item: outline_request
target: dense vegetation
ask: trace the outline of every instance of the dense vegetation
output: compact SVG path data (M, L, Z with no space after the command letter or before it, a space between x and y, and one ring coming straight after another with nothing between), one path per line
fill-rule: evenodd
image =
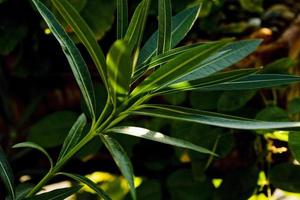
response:
M76 194L78 199L98 199L96 194L105 199L128 199L132 198L143 199L267 199L271 197L286 196L289 191L293 197L300 191L298 158L300 159L298 131L300 114L299 84L287 85L299 81L298 70L300 24L299 19L300 3L292 1L250 0L182 1L176 0L128 1L128 8L126 1L84 0L19 1L15 0L0 0L0 144L0 175L1 179L0 198L22 199L33 195L45 185L70 180L74 186L31 198L36 199L47 199L58 194L68 196L82 188L77 183L85 183L95 190L85 187ZM174 147L139 138L144 138L178 146ZM32 147L45 154L27 148L17 149L11 147ZM83 60L74 43L76 43L84 59ZM138 178L133 178L131 162L134 170L134 175ZM135 193L133 181L138 186ZM155 36L151 34L159 29Z

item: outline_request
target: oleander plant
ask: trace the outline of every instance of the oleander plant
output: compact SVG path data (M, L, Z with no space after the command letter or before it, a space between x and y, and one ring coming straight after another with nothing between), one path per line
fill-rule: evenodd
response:
M172 16L172 0L141 0L129 21L128 0L117 0L116 33L116 40L111 46L106 56L97 42L97 38L91 28L68 0L50 0L52 10L42 0L31 0L46 23L50 31L59 43L68 61L75 79L80 90L85 109L72 126L64 141L59 154L54 160L42 146L31 141L15 144L12 148L30 148L40 151L49 159L50 168L41 180L31 187L17 188L12 170L4 151L0 147L0 176L7 192L7 199L17 200L26 199L38 200L55 199L64 199L79 192L84 185L92 189L99 198L107 200L112 199L105 191L90 179L82 175L62 171L63 167L82 149L91 141L96 138L104 144L128 184L131 199L138 199L134 179L133 166L124 148L113 136L119 134L145 139L194 151L198 154L208 155L210 161L220 155L214 147L210 148L198 145L193 142L168 135L143 127L127 125L128 120L138 116L157 118L163 121L173 120L179 123L184 122L218 127L233 130L255 131L260 135L276 130L280 132L293 131L295 140L299 137L296 132L300 126L300 122L284 121L266 121L258 119L252 119L174 105L162 104L156 104L153 99L166 95L179 95L185 92L195 91L204 93L218 91L233 91L237 94L243 95L244 91L275 87L292 84L300 81L300 77L288 74L268 73L263 67L236 69L227 69L255 51L262 41L258 39L249 39L236 41L232 38L227 38L217 41L200 42L186 45L182 45L182 41L194 25L203 8L207 2L196 3ZM104 87L106 95L98 97L89 69L76 44L80 42L88 53L98 72ZM157 2L158 30L151 35L148 39L144 37L150 5ZM47 184L56 177L63 177L77 182L73 186L42 193L40 193ZM96 110L106 97L106 103L100 113ZM73 31L72 36L66 30L66 26ZM294 141L290 143L296 147L298 143ZM183 199L184 197L174 197L174 199ZM205 197L199 199L210 199Z

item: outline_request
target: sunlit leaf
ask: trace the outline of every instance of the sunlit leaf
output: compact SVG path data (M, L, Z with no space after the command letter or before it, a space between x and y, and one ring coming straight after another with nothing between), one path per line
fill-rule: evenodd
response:
M240 69L238 70L231 70L227 72L224 72L216 73L207 77L196 80L174 84L173 84L168 87L162 89L155 92L157 94L163 94L176 92L185 91L199 90L200 92L203 88L207 88L212 87L216 85L225 83L231 81L238 80L244 77L248 77L249 75L254 74L259 71L256 69Z
M131 83L132 66L131 55L130 49L127 42L123 40L117 40L111 47L107 56L107 65L108 81L112 99L115 105L116 104L126 98L129 92L129 88Z
M66 176L75 180L84 184L85 184L95 191L96 193L99 197L104 199L105 200L111 200L111 198L99 187L98 186L98 185L89 179L83 176L77 174L73 174L62 172L58 173L65 176Z
M45 193L34 196L33 197L25 198L25 200L59 200L65 199L70 196L74 194L79 191L82 187L83 186L77 186L73 187L60 189L58 189Z
M265 129L274 129L295 128L300 127L300 122L269 122L250 119L221 114L217 113L198 110L176 106L162 105L142 105L136 110L131 112L132 114L163 118L191 122L203 124L236 129L254 130Z
M177 83L185 81L190 81L199 79L218 71L224 69L241 60L247 56L255 50L261 42L261 40L241 40L243 41L239 41L229 44L223 48L222 48L218 51L222 54L217 53L214 55L210 57L208 57L199 64L201 67L195 69L180 79L176 80L176 84ZM226 53L221 53L224 52Z
M150 70L156 67L157 66L164 64L169 61L175 58L175 56L176 56L189 50L197 46L205 44L203 43L196 43L198 44L193 44L180 47L172 49L169 51L153 57L148 61L144 63L141 64L135 72L133 79L136 80L142 76L147 70Z
M182 139L173 138L158 132L148 130L148 129L138 127L128 126L122 126L118 127L115 127L107 131L112 132L124 134L128 135L142 138L158 142L175 146L189 149L202 153L210 154L215 155L214 153L207 149L196 145L187 141L181 140Z
M194 70L199 68L206 67L201 65L201 62L216 52L221 48L227 44L227 40L202 45L198 47L194 47L194 48L186 52L181 54L172 60L162 66L143 81L140 85L136 87L132 93L133 96L138 94L156 90L166 87L188 74ZM213 69L203 75L209 75L218 69Z

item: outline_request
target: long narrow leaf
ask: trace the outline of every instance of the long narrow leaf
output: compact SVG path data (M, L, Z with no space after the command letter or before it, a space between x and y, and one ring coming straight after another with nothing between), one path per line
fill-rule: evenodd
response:
M138 69L135 73L133 79L135 81L139 78L148 70L150 70L156 67L157 66L164 64L175 58L176 56L192 49L198 46L205 44L206 43L196 43L198 44L193 44L180 47L176 48L164 53L153 57L147 62L141 64L138 68Z
M127 0L117 0L117 39L122 39L125 35L128 25L128 4Z
M90 113L93 118L95 118L95 98L92 81L86 64L77 48L74 43L67 34L62 27L58 22L53 14L49 11L47 7L38 0L32 0L40 13L48 25L54 35L59 42L69 62L74 75L77 82L83 95L83 97L86 103Z
M115 162L119 168L121 172L127 181L130 189L132 198L135 200L136 200L136 193L134 185L134 175L132 165L130 160L127 155L127 154L119 143L114 139L107 135L100 134L100 137L102 141L110 152Z
M255 50L261 42L261 40L244 40L236 42L235 42L228 45L221 49L220 48L220 52L227 52L221 55L220 56L217 52L214 56L209 57L199 64L202 67L196 68L188 74L175 81L174 83L177 83L185 81L189 81L199 79L218 71L222 70L241 60L245 57L247 56Z
M14 182L14 178L11 167L10 166L5 154L1 146L0 148L0 177L2 180L4 184L4 185L9 193L10 197L14 200L15 198Z
M83 186L75 186L77 187L72 187L68 188L58 189L45 193L31 197L24 199L27 200L63 200L79 191L82 187Z
M65 20L71 27L77 36L84 45L89 53L92 59L95 64L100 75L105 85L107 85L106 72L106 65L104 55L102 50L98 44L95 36L92 30L91 29L80 15L76 9L74 9L72 5L66 0L54 0L52 1L55 7L63 17Z
M99 197L105 200L111 200L111 199L102 189L98 187L98 185L89 179L83 176L77 174L73 174L62 172L61 172L58 174L66 176L75 180L82 183L87 185L89 187L94 190Z
M214 74L204 78L197 80L182 82L175 84L171 85L168 87L161 90L155 92L156 95L160 94L164 94L178 92L195 90L199 90L207 88L216 86L224 83L233 81L253 75L255 73L259 72L259 69L251 68L249 69L245 69L231 70L227 72L223 72Z
M221 48L227 44L227 41L220 41L213 43L207 44L196 47L191 50L181 54L169 62L162 66L142 82L132 93L133 96L142 93L157 90L161 88L166 87L174 82L174 81L196 69L202 67L202 65L199 66L199 63L215 53Z
M254 74L249 76L235 80L227 82L217 84L205 87L199 88L199 90L213 91L214 90L248 90L253 89L268 88L276 86L287 85L293 83L299 82L300 81L300 77L298 76L279 74Z
M32 142L24 142L16 144L12 147L15 148L30 148L35 149L39 151L45 155L49 161L50 165L50 169L54 168L53 167L53 161L49 154L48 155L47 151L37 144L36 144Z
M87 120L84 114L81 114L76 121L69 132L64 142L58 158L58 162L59 161L76 145L82 138L82 135L84 127L85 127Z
M158 20L159 18L158 27L158 36L157 51L157 55L164 53L170 50L171 48L172 20L172 10L171 1L169 0L159 0L158 3L158 15L159 13Z
M131 49L133 50L133 48L137 46L137 50L138 49L141 42L147 17L150 4L151 1L149 0L143 0L138 6L135 11L127 30L126 34L124 38L128 43Z
M216 155L211 151L205 148L196 145L187 141L171 137L168 136L158 132L148 130L148 129L138 127L126 126L122 126L118 127L115 127L107 131L112 132L119 133L128 135L142 138L170 145L193 150L198 152L207 154Z
M126 41L122 40L117 40L111 47L107 56L107 67L109 88L110 88L112 100L116 106L117 102L122 101L128 95L131 82L132 68L131 53L128 45Z
M197 18L201 8L201 4L200 6L196 6L182 11L172 18L172 34L171 32L172 37L171 46L172 48L176 46L186 35L194 24ZM145 44L141 50L140 57L139 55L138 65L147 61L156 54L157 50L157 45L158 31L156 31L148 40Z
M216 126L228 128L239 129L251 130L266 129L276 129L295 128L300 127L300 122L270 122L254 120L245 118L237 117L210 112L192 109L181 107L176 106L160 105L144 105L135 111L130 112L135 115L140 115L171 119L177 120L197 123Z

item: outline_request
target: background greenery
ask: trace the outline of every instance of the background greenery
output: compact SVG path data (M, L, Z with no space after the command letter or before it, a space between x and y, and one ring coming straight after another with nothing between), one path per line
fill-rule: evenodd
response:
M294 193L300 192L300 168L294 158L299 158L299 136L295 133L270 132L263 135L259 131L257 135L250 131L231 130L174 121L134 117L125 124L138 125L191 141L196 144L215 150L221 156L217 159L203 154L198 154L194 152L120 135L116 138L127 151L133 163L137 180L140 184L137 191L139 199L234 199L262 198L279 193L279 189ZM38 181L49 165L47 160L37 152L25 150L17 151L10 148L13 144L27 140L35 142L46 148L54 156L58 154L59 148L70 128L81 111L80 92L76 85L71 72L60 48L42 20L33 7L30 1L0 0L0 95L1 99L0 130L0 142L9 156L17 180L24 181L24 175L31 175L28 183ZM300 3L292 0L216 0L206 2L196 25L183 43L190 43L232 37L239 39L252 38L261 38L265 40L257 51L234 67L243 68L264 66L265 72L298 74L298 61L300 50L300 20L298 16L300 11ZM161 103L167 102L175 105L187 105L195 108L221 112L245 117L276 121L299 120L300 106L299 85L265 90L234 92L192 92L156 97L152 102ZM99 141L95 139L65 167L65 171L88 175L93 179L115 199L129 198L128 191L111 157ZM115 40L115 2L102 0L70 0L94 31L102 48L107 52L110 44ZM153 0L150 19L147 24L145 33L150 35L156 28L157 7ZM196 2L191 0L187 1L173 0L174 14ZM96 198L88 189L84 190L77 199L92 199ZM97 89L99 96L104 96L103 84L99 81ZM131 15L139 1L129 1ZM100 80L95 70L92 74L95 81ZM92 62L82 50L90 66ZM0 187L0 195L5 194L3 187ZM72 34L66 23L62 21L68 31ZM98 111L102 109L99 103ZM74 34L73 39L77 41Z

